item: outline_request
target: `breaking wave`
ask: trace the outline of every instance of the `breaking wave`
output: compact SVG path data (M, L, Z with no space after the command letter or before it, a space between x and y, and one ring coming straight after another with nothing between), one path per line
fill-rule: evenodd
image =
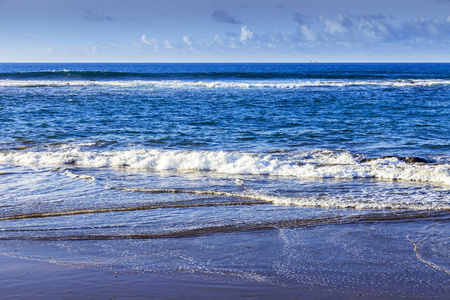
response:
M270 195L256 190L248 189L242 192L228 192L209 190L166 189L152 189L136 187L112 187L112 188L130 192L158 194L161 193L173 193L177 194L182 193L186 194L203 195L214 197L227 197L253 201L252 204L271 203L277 205L293 205L308 208L354 209L361 210L369 209L376 210L382 209L385 210L423 210L450 211L450 203L444 200L440 201L435 200L433 201L418 201L412 194L410 197L401 199L393 197L383 197L380 199L362 199L360 194L357 200L350 195L316 196L290 197L275 195Z
M0 153L0 163L6 164L41 165L75 165L85 167L104 167L142 169L186 171L211 171L224 174L286 176L302 178L333 178L337 179L372 178L383 180L396 180L437 184L450 185L450 159L446 157L426 158L409 158L389 156L372 159L363 159L346 151L329 151L321 150L297 153L257 153L214 151L197 151L163 150L152 149L146 150L100 151L87 151L76 148L53 151L34 151L30 150L18 151L4 151ZM75 174L67 174L71 176L80 176Z
M298 71L270 71L256 70L254 67L250 70L244 71L244 70L200 71L198 69L172 72L168 71L159 72L155 70L144 72L110 71L104 70L76 70L70 69L48 70L32 71L4 72L0 73L0 79L19 80L23 79L38 80L50 80L54 79L63 80L110 80L114 79L127 80L137 80L135 79L147 80L180 79L185 80L220 79L303 79L307 78L320 79L369 79L367 78L384 79L387 77L384 73L357 74L353 73L338 73L320 70L306 72L300 68ZM398 74L403 78L406 74Z
M7 87L38 88L46 87L59 88L64 88L76 86L91 87L120 87L125 88L129 87L152 88L189 89L189 88L224 89L291 89L297 89L315 87L413 87L436 86L450 86L450 80L440 79L421 79L417 80L411 79L381 80L301 80L237 80L230 81L224 80L220 81L202 80L111 80L73 80L71 77L59 80L0 80L0 86Z

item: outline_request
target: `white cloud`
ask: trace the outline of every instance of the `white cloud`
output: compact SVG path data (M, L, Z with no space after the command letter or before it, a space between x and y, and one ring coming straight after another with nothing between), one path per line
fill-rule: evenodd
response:
M325 32L326 32L332 35L341 34L347 33L349 29L353 24L350 18L346 16L344 16L340 14L337 15L337 18L331 18L326 16L322 14L322 15L319 16L319 20L322 21L325 26Z
M253 38L254 38L255 35L253 31L249 30L246 25L245 25L241 27L241 31L240 40L242 42L246 42L244 41L249 40Z
M219 46L223 46L224 44L224 43L220 37L218 36L220 35L216 35L214 38L214 41L215 43L221 45Z
M303 36L306 40L311 40L319 41L330 45L338 42L350 44L353 43L365 44L378 43L400 44L405 42L407 43L418 44L428 40L438 42L447 40L450 36L450 26L448 26L448 20L434 18L430 19L423 15L411 20L404 22L398 22L392 17L380 15L362 15L340 14L333 17L324 15L320 15L318 19L320 22L307 27L301 26L298 29L299 35Z
M145 44L151 46L154 50L158 51L159 50L159 46L156 40L157 39L154 39L148 40L145 33L141 37L141 41Z
M148 45L151 43L147 40L147 39L145 34L144 33L141 37L142 42Z
M418 19L408 21L402 24L401 28L402 38L409 40L413 40L418 38L422 40L444 41L448 41L450 37L450 27L448 23L448 19L444 20L433 18L434 19L429 19L421 15Z
M163 44L166 50L167 49L172 49L174 48L173 44L168 40L165 40L163 43Z
M184 43L190 47L192 47L193 43L190 37L188 36L183 36L182 40L183 42Z
M308 24L298 21L297 26L293 26L292 31L275 29L257 34L246 25L241 26L240 33L232 33L226 32L212 35L208 38L200 39L195 39L190 35L183 36L176 40L172 39L161 40L151 39L144 34L140 37L142 44L157 51L163 49L168 52L182 52L188 49L198 53L223 53L229 51L239 51L253 53L263 53L272 51L297 53L310 53L310 51L334 51L345 48L364 49L367 53L390 47L401 49L426 47L439 45L443 47L449 44L450 38L450 29L449 22L450 16L439 19L435 18L431 19L421 16L405 22L401 22L389 16L377 15L352 15L347 13L336 15L320 15L315 21Z
M306 41L314 41L318 38L317 37L316 33L312 30L310 26L305 25L301 25L298 30L302 36Z

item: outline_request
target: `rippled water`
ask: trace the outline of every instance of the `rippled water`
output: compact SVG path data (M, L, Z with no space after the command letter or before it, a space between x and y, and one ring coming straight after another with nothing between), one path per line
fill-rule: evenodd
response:
M43 247L48 251L56 251L59 263L89 263L87 256L109 261L108 265L130 270L150 271L157 263L147 256L146 246L173 261L189 256L192 268L216 274L229 272L251 280L261 279L292 284L304 279L303 270L292 268L289 258L298 263L298 239L304 235L311 247L322 247L331 253L333 243L345 248L354 248L348 238L353 234L365 246L364 228L380 227L386 240L390 234L403 241L396 246L399 253L409 251L414 260L445 276L449 273L450 161L450 64L0 64L0 236L3 254L9 255L19 244L24 257L40 259L45 256L35 248ZM275 256L265 264L234 254L228 264L220 266L213 263L221 259L219 253L212 254L226 243L241 243L251 236L250 247L257 247L260 232L268 236L274 248L257 250L258 255L269 256L283 248L284 257ZM336 233L331 244L315 245L308 234L316 231L324 235ZM110 246L135 257L125 263L125 256L112 254ZM311 267L317 271L319 258L308 250ZM183 268L176 263L157 267L163 272ZM384 245L378 245L376 258L383 258ZM355 260L362 263L364 255L355 250ZM172 243L191 250L183 254ZM211 249L201 252L202 243L210 244ZM192 251L199 251L205 256L196 258ZM240 261L242 268L230 262L234 259ZM338 259L331 266L339 269Z

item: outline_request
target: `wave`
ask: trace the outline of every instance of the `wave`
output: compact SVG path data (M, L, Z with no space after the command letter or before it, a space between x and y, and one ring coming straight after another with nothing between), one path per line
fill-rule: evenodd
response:
M193 79L197 80L206 79L309 79L371 79L385 79L388 77L383 74L350 74L345 72L341 73L317 72L291 71L272 72L266 71L216 71L166 72L136 72L114 71L90 70L45 70L41 71L29 71L0 73L0 79L18 80L23 79L56 79L65 80L76 79L99 80L118 79L122 80L151 79L189 79Z
M145 205L121 207L94 208L90 209L80 209L60 211L40 212L36 212L24 214L17 214L2 216L0 216L0 221L24 219L44 218L65 216L89 214L100 213L122 212L126 212L147 210L162 209L185 208L212 207L210 206L242 206L247 205L268 204L264 201L221 201L199 201L194 200L187 202L172 202L154 203Z
M447 221L450 220L450 215L448 211L438 212L417 211L419 212L404 211L393 213L371 213L358 215L327 217L307 219L305 218L251 223L241 222L243 223L200 227L166 232L147 233L139 234L102 234L58 235L48 235L48 232L44 235L39 235L1 236L0 240L38 240L49 241L72 240L106 240L129 239L151 239L191 237L221 233L226 233L243 232L259 230L270 230L284 228L303 228L316 226L339 225L381 222L408 222L422 220ZM23 233L28 231L24 228ZM33 230L29 230L29 232L36 232Z
M151 189L136 187L113 187L111 188L131 192L156 194L158 193L208 195L214 197L228 197L256 201L251 203L259 204L262 203L271 203L277 205L293 205L306 208L348 209L365 210L383 210L387 209L392 210L418 210L441 211L450 211L450 203L443 201L417 201L412 195L406 199L401 199L389 197L382 197L383 200L378 199L356 199L348 195L319 196L299 197L290 197L275 195L269 195L263 192L258 191L246 188L243 192L228 192L209 190L166 189Z
M395 180L450 185L450 157L439 157L423 159L388 156L372 159L361 159L362 156L352 154L346 151L334 151L322 150L294 153L257 153L214 151L189 151L148 149L138 150L134 149L118 151L88 151L77 148L67 149L63 146L61 150L49 151L36 151L27 149L19 151L0 151L0 163L6 164L41 165L59 166L64 165L74 165L86 167L104 167L161 170L190 171L211 171L224 174L241 175L257 175L286 176L302 178L332 178L339 179L372 178L383 180ZM428 161L434 163L426 163L422 161Z
M36 88L62 88L82 86L85 87L101 87L103 86L129 88L158 88L181 89L196 89L200 88L211 89L294 89L318 87L391 87L397 88L408 87L450 86L450 80L431 79L419 80L407 79L409 80L310 80L271 80L225 80L221 81L213 80L170 80L166 79L156 80L111 80L107 81L87 80L68 78L64 79L56 80L0 80L0 86L7 87Z

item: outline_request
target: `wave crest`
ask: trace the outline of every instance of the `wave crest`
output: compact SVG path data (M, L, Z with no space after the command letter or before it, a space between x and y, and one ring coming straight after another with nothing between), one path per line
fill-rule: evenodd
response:
M445 159L442 164L409 163L404 159L396 157L387 157L371 160L358 160L357 156L345 151L326 151L322 150L297 153L281 153L277 154L213 151L156 150L158 149L142 150L105 151L86 151L78 149L63 149L58 151L7 151L0 154L0 163L33 165L31 164L48 165L65 165L69 164L87 167L111 167L115 168L124 167L138 169L189 171L211 171L225 174L287 176L302 178L334 178L338 179L369 178L388 180L398 180L450 185L450 164Z
M437 79L411 80L309 80L241 80L228 81L192 80L169 80L165 79L155 80L86 80L82 79L76 80L72 78L64 78L60 80L21 80L0 80L0 86L7 87L37 88L44 87L63 88L77 86L88 86L99 87L103 86L129 88L127 87L154 88L187 89L267 89L296 89L318 87L394 87L400 88L405 87L444 86L450 85L450 80Z

